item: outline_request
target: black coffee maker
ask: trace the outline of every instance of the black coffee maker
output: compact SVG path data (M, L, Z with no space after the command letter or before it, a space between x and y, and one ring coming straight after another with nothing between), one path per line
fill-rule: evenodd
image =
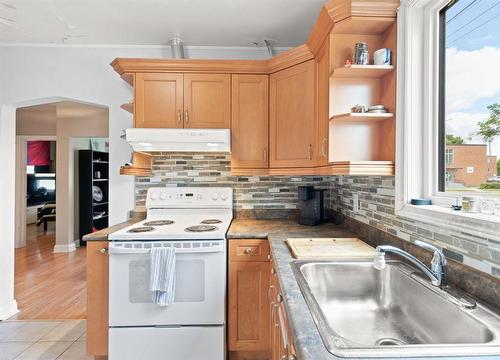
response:
M300 208L298 224L305 225L314 226L320 224L324 219L324 193L325 189L316 189L312 186L298 186L299 210Z

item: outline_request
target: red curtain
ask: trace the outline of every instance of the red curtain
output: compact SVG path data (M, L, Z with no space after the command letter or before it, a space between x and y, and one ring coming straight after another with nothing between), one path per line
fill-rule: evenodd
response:
M46 166L50 165L50 141L27 141L27 165Z

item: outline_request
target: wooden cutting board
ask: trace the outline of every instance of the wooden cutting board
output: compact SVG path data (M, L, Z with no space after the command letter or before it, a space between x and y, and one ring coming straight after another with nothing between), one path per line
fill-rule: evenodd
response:
M289 238L286 242L295 258L299 259L328 258L360 258L373 257L375 254L375 249L357 238Z

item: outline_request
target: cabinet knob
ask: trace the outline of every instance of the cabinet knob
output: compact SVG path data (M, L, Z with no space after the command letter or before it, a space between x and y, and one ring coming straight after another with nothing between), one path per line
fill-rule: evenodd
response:
M290 354L288 358L288 360L297 360L297 358L294 354Z
M308 146L308 159L311 160L312 160L312 146L310 143Z
M251 248L247 248L244 250L244 254L248 255L252 254L252 250Z
M185 111L185 124L188 124L189 120L189 114L187 108Z
M179 124L180 123L182 123L182 117L181 110L179 108L177 115Z
M272 260L272 258L271 254L268 254L267 256L267 260L270 261Z
M102 248L101 250L100 248L100 253L104 254L107 253L108 250L106 248Z
M268 157L267 152L267 148L264 148L263 153L263 160L266 161L267 161L267 155Z
M280 294L278 294L277 297L277 303L282 303L283 301L283 296Z

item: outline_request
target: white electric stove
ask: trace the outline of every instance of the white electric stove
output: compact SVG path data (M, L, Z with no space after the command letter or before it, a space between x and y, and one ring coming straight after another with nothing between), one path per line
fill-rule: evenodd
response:
M148 190L146 203L147 215L145 220L109 235L109 252L110 256L109 275L109 360L147 359L192 360L223 360L225 356L225 317L227 246L225 236L232 219L232 188L190 188L152 188ZM150 264L149 255L152 247L172 247L176 249L176 282L174 303L167 307L161 307L153 303L149 289Z

